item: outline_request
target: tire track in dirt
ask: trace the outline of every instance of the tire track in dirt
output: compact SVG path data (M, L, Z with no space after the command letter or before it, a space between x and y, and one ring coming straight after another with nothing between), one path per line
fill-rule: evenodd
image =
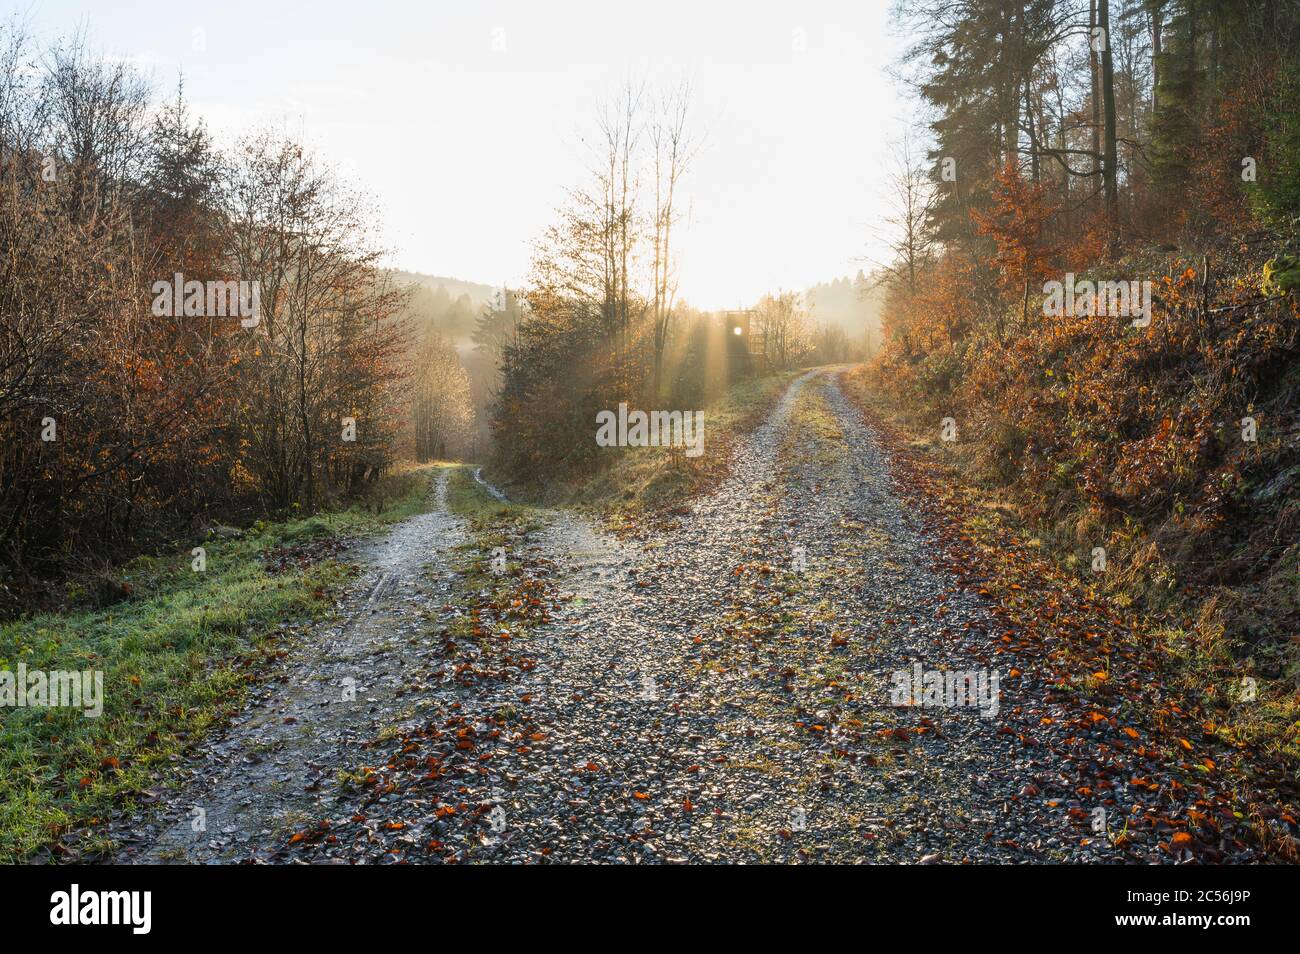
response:
M443 725L408 723L389 753L381 793L340 801L324 830L339 834L299 847L301 857L318 861L584 861L630 863L702 861L1013 861L1078 859L1059 822L1018 805L1016 762L997 720L972 709L934 710L890 705L891 674L919 662L927 669L988 667L980 648L993 622L937 563L934 540L889 488L889 457L829 373L815 370L796 379L761 426L738 442L729 476L713 493L689 502L677 526L625 543L567 510L546 513L518 556L524 575L547 579L562 594L548 620L529 632L517 678L437 693ZM793 568L794 547L803 547L807 569Z
M300 629L271 674L228 728L201 745L186 768L178 791L164 794L146 819L116 820L109 835L119 841L118 863L192 862L203 863L243 860L307 818L316 817L333 797L339 767L354 764L357 745L410 711L422 707L422 688L414 661L433 652L430 622L444 617L452 580L447 557L467 537L464 523L446 510L447 473L435 480L433 509L403 522L379 538L360 541L349 554L364 570L340 601L332 619Z

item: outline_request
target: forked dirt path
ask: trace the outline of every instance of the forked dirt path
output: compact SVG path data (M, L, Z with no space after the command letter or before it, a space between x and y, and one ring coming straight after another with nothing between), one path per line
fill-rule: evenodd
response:
M448 555L463 542L486 552L491 544L445 510L445 476L432 512L408 521L354 555L368 569L331 622L303 632L260 699L201 754L161 822L131 829L118 860L256 861L281 863L1095 862L1127 860L1087 819L1103 796L1116 812L1146 808L1144 794L1121 725L1083 723L1043 678L1008 678L1004 631L983 596L960 584L925 522L894 490L889 452L838 383L837 369L818 369L795 379L763 424L736 443L729 477L710 494L682 503L672 524L624 541L570 511L534 511L507 533L505 592L452 574ZM999 677L994 697L922 706L897 704L895 681L918 670ZM194 808L205 811L206 831L194 831ZM1142 858L1167 861L1150 841ZM343 699L347 679L356 680L356 700Z
M202 748L188 767L179 793L165 798L150 820L116 823L114 832L121 841L118 862L216 862L242 860L258 848L320 813L322 801L335 789L339 767L352 764L356 746L395 722L422 711L421 684L411 679L412 662L430 651L438 623L450 612L445 606L452 580L448 565L449 552L467 538L464 523L446 510L447 473L442 473L434 484L434 509L403 522L381 537L361 542L348 556L363 567L363 574L349 589L332 620L298 632L276 670L228 729Z
M675 526L626 543L568 512L550 512L517 553L522 586L543 582L562 594L549 620L495 657L475 660L475 679L447 679L456 659L446 658L427 712L398 726L391 739L354 754L373 774L367 787L342 789L316 822L265 855L268 860L326 862L612 862L815 861L860 862L1092 860L1097 856L1066 828L1062 809L1021 797L1027 767L995 712L891 705L894 673L913 669L989 670L985 649L994 622L936 561L934 541L889 487L888 457L830 372L814 371L797 378L766 421L739 444L728 479L711 494L688 503ZM1002 685L1000 706L1016 705L1015 693Z

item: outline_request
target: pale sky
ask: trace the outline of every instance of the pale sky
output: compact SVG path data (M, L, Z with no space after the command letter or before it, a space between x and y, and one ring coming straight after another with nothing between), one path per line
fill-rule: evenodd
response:
M584 183L589 158L578 137L591 129L598 101L611 98L629 76L665 86L690 77L696 130L708 135L685 186L691 215L680 230L680 295L700 308L735 307L779 287L798 289L857 271L866 255L880 256L871 228L885 212L881 180L890 142L908 120L908 100L887 74L901 44L888 23L889 0L813 3L607 2L465 2L284 2L239 0L27 0L19 7L42 42L84 25L92 46L112 56L130 57L166 92L183 69L190 104L220 138L269 123L300 131L318 154L377 200L389 265L486 283L518 285L527 274L532 242L553 218L567 188Z

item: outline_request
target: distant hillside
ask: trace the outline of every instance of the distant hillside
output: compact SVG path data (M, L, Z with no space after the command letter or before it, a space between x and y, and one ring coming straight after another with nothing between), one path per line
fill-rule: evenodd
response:
M415 286L401 314L410 330L413 354L430 335L438 335L448 340L454 348L462 366L469 375L471 401L474 413L474 453L490 439L488 412L498 384L497 353L476 348L473 336L480 319L490 311L489 307L497 298L497 289L490 285L445 277L395 270L390 273L398 286Z
M419 336L430 326L462 347L467 346L476 321L484 306L495 298L496 290L493 286L453 278L394 270L390 273L399 285L414 285L416 290L406 307L406 313Z
M871 342L880 343L881 311L884 304L884 291L875 285L874 281L860 270L854 278L844 277L812 286L803 292L804 303L813 319L822 325L840 327L852 340L860 340L869 331Z
M442 286L450 299L454 300L466 295L475 306L489 303L495 292L495 286L448 277L430 275L393 269L391 273L398 284L416 284L435 290Z

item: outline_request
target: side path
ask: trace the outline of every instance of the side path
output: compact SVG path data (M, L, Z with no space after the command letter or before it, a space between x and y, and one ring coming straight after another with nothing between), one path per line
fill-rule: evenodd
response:
M120 841L117 863L228 862L246 859L257 847L291 832L316 815L335 788L339 767L353 762L357 744L420 707L421 685L410 680L411 661L434 650L433 625L448 614L447 599L452 583L447 557L467 537L463 521L446 511L447 473L436 478L434 509L403 522L380 538L362 542L349 556L363 567L363 573L344 596L333 618L299 632L274 674L228 729L204 745L186 771L186 782L146 817L116 821L109 834Z
M765 422L738 445L730 477L714 493L690 503L677 525L636 543L620 542L576 515L551 511L513 559L523 587L543 582L559 594L549 618L519 645L504 642L471 685L445 675L436 693L441 720L404 723L392 742L366 751L367 766L378 766L376 783L350 793L298 841L276 848L277 860L352 861L583 861L635 863L698 861L1058 861L1091 858L1059 811L1027 796L1024 759L1003 730L1002 714L1019 701L1004 683L997 711L892 706L893 673L914 667L989 672L986 649L996 623L935 559L934 541L889 487L888 457L831 376L818 370L797 378Z

